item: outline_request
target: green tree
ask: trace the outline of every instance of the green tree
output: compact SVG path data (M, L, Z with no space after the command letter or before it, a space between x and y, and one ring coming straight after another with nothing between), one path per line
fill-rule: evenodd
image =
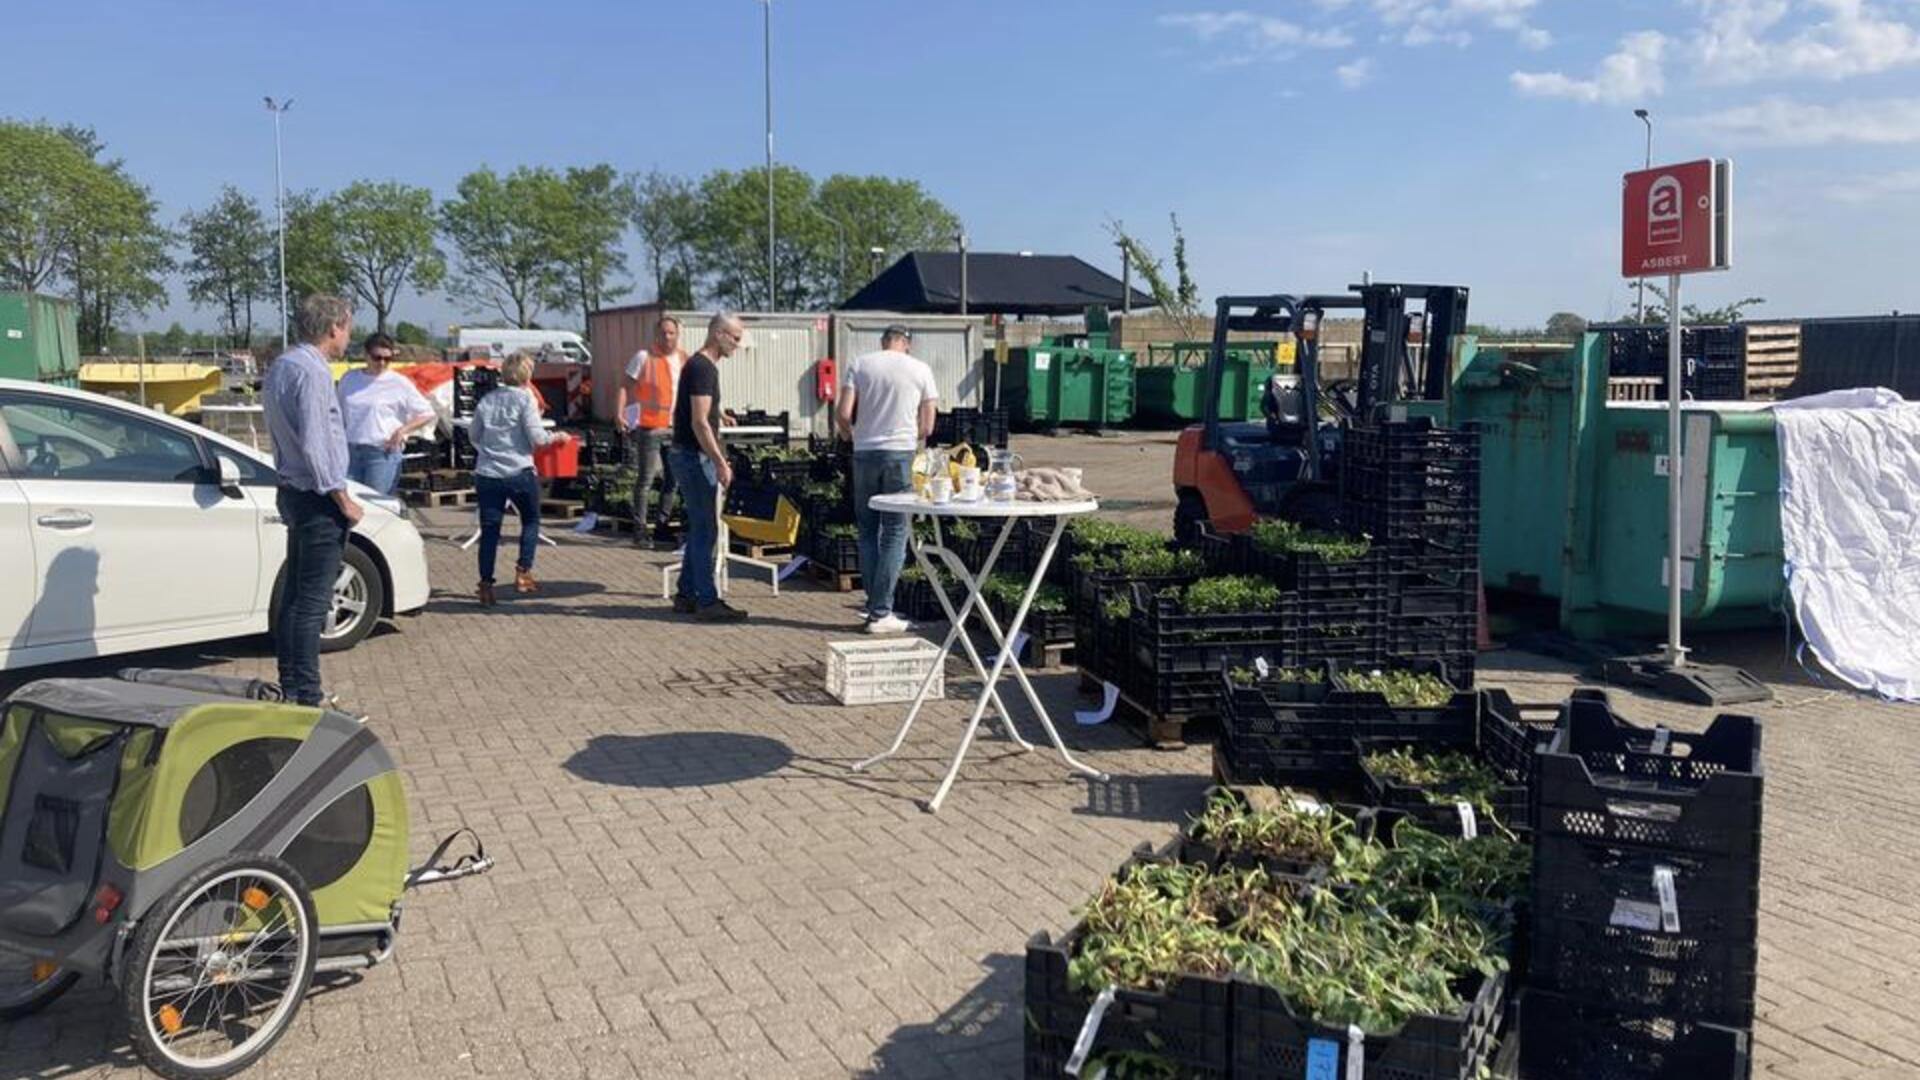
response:
M1683 303L1681 311L1683 322L1690 324L1720 324L1737 323L1744 319L1747 308L1766 304L1765 298L1749 296L1719 307L1703 309L1693 304ZM1669 319L1668 309L1669 295L1664 287L1648 283L1645 288L1659 303L1646 305L1644 322L1655 323L1666 323Z
M959 218L915 181L885 177L836 174L820 183L815 200L824 215L846 226L846 266L841 270L838 234L829 231L814 257L815 271L808 282L818 306L834 306L859 290L869 280L867 253L874 246L893 251L946 249L960 230Z
M72 250L84 222L89 186L97 170L89 153L59 131L44 124L0 120L0 273L7 287L31 292L48 286L58 275L62 259Z
M460 179L456 197L440 206L439 220L458 258L458 270L448 280L448 294L476 311L495 311L518 327L531 327L544 299L560 289L560 263L550 239L552 230L542 218L555 200L550 191L562 182L551 170L522 167L503 178L484 167Z
M85 176L77 228L58 265L73 293L79 337L82 348L97 353L106 349L118 317L144 312L165 302L166 292L161 279L175 267L168 250L174 238L158 221L158 206L148 190L127 174L122 160L100 161L105 145L90 128L63 127L60 135L87 157L92 168Z
M1177 283L1169 283L1160 261L1142 241L1127 232L1119 221L1111 220L1106 227L1128 259L1133 272L1139 275L1159 311L1175 318L1186 338L1196 338L1202 335L1203 325L1197 305L1197 290L1185 276ZM1180 234L1176 231L1176 249L1184 255Z
M328 222L332 227L345 283L355 297L374 310L374 329L385 332L403 286L425 291L437 288L445 274L445 261L435 244L434 199L429 189L392 182L356 181L328 199Z
M803 171L789 166L776 166L774 173L776 229L773 296L769 298L767 270L766 170L714 171L700 181L701 215L692 246L706 281L696 283L696 290L710 295L723 306L737 310L804 310L814 298L820 252L833 242L833 225L807 209L814 198L814 182Z
M152 354L158 355L177 354L190 346L191 334L176 320L170 325L166 331L150 340L149 345Z
M1547 319L1544 329L1545 337L1570 340L1576 339L1585 332L1589 321L1574 312L1556 312Z
M1184 311L1197 312L1199 299L1198 287L1191 275L1186 252L1186 241L1176 215L1170 212L1169 217L1174 239L1173 258L1176 273L1175 296L1179 308Z
M185 265L188 295L196 304L216 307L233 346L246 346L252 339L254 301L270 301L277 297L276 239L254 199L227 185L213 205L199 213L187 213L180 224L191 256Z
M656 299L671 306L693 306L690 267L693 256L693 241L700 228L701 208L698 193L692 183L684 178L654 170L642 176L629 177L628 183L633 195L633 224L640 237L652 276ZM675 291L675 299L669 299L670 279ZM684 303L676 302L683 293Z
M403 320L397 323L393 332L394 339L401 345L423 347L431 347L433 343L432 335L426 328L410 322Z
M317 192L311 190L286 194L284 201L286 244L286 272L289 304L296 307L301 299L314 293L345 294L350 292L344 252L339 236L334 203Z
M558 184L542 185L540 222L551 257L559 268L558 279L546 296L553 307L578 311L583 325L588 313L631 291L631 284L616 280L627 268L622 238L634 210L634 193L609 164L568 168Z

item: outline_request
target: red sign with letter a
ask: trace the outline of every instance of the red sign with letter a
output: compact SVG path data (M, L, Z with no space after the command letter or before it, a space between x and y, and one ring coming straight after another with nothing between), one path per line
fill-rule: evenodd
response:
M1725 170L1712 160L1702 160L1625 174L1623 189L1623 277L1639 277L1691 273L1727 268L1724 200Z

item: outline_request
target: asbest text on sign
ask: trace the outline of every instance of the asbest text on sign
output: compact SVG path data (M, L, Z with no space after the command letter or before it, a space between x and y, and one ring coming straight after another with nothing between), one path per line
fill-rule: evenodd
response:
M1623 276L1638 277L1692 273L1726 269L1730 264L1730 163L1723 160L1702 160L1625 174L1623 188Z

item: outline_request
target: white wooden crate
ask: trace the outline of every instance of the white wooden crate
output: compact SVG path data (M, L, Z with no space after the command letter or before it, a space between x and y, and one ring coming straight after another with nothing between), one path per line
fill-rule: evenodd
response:
M936 644L919 638L893 638L829 643L825 690L844 705L862 705L912 702L930 670L935 673L929 696L938 698L944 695L943 652Z

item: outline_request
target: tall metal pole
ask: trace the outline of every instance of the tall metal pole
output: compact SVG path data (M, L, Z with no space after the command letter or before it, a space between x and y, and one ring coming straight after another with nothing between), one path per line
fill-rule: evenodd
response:
M1121 300L1122 314L1130 315L1131 307L1131 250L1125 239L1117 242L1122 258L1122 279L1123 287Z
M1668 639L1665 660L1669 668L1679 668L1685 664L1685 650L1682 644L1682 586L1687 575L1683 574L1681 533L1683 477L1682 422L1683 375L1680 275L1669 276L1668 299L1668 498L1669 506L1668 569Z
M284 192L282 158L281 117L291 107L292 99L288 99L277 105L270 96L265 98L266 108L274 114L276 158L276 204L278 224L278 244L280 315L283 352L289 345L288 293L286 273Z
M769 312L777 310L775 290L775 229L773 100L771 78L771 12L772 0L762 0L763 6L766 149L767 228L767 295Z
M1634 115L1642 120L1646 128L1645 155L1643 168L1651 169L1651 159L1652 127L1649 111L1644 108L1634 110ZM1636 323L1645 323L1644 312L1645 277L1636 278Z
M965 233L961 232L956 237L959 255L959 282L958 313L963 316L968 315L968 242Z

